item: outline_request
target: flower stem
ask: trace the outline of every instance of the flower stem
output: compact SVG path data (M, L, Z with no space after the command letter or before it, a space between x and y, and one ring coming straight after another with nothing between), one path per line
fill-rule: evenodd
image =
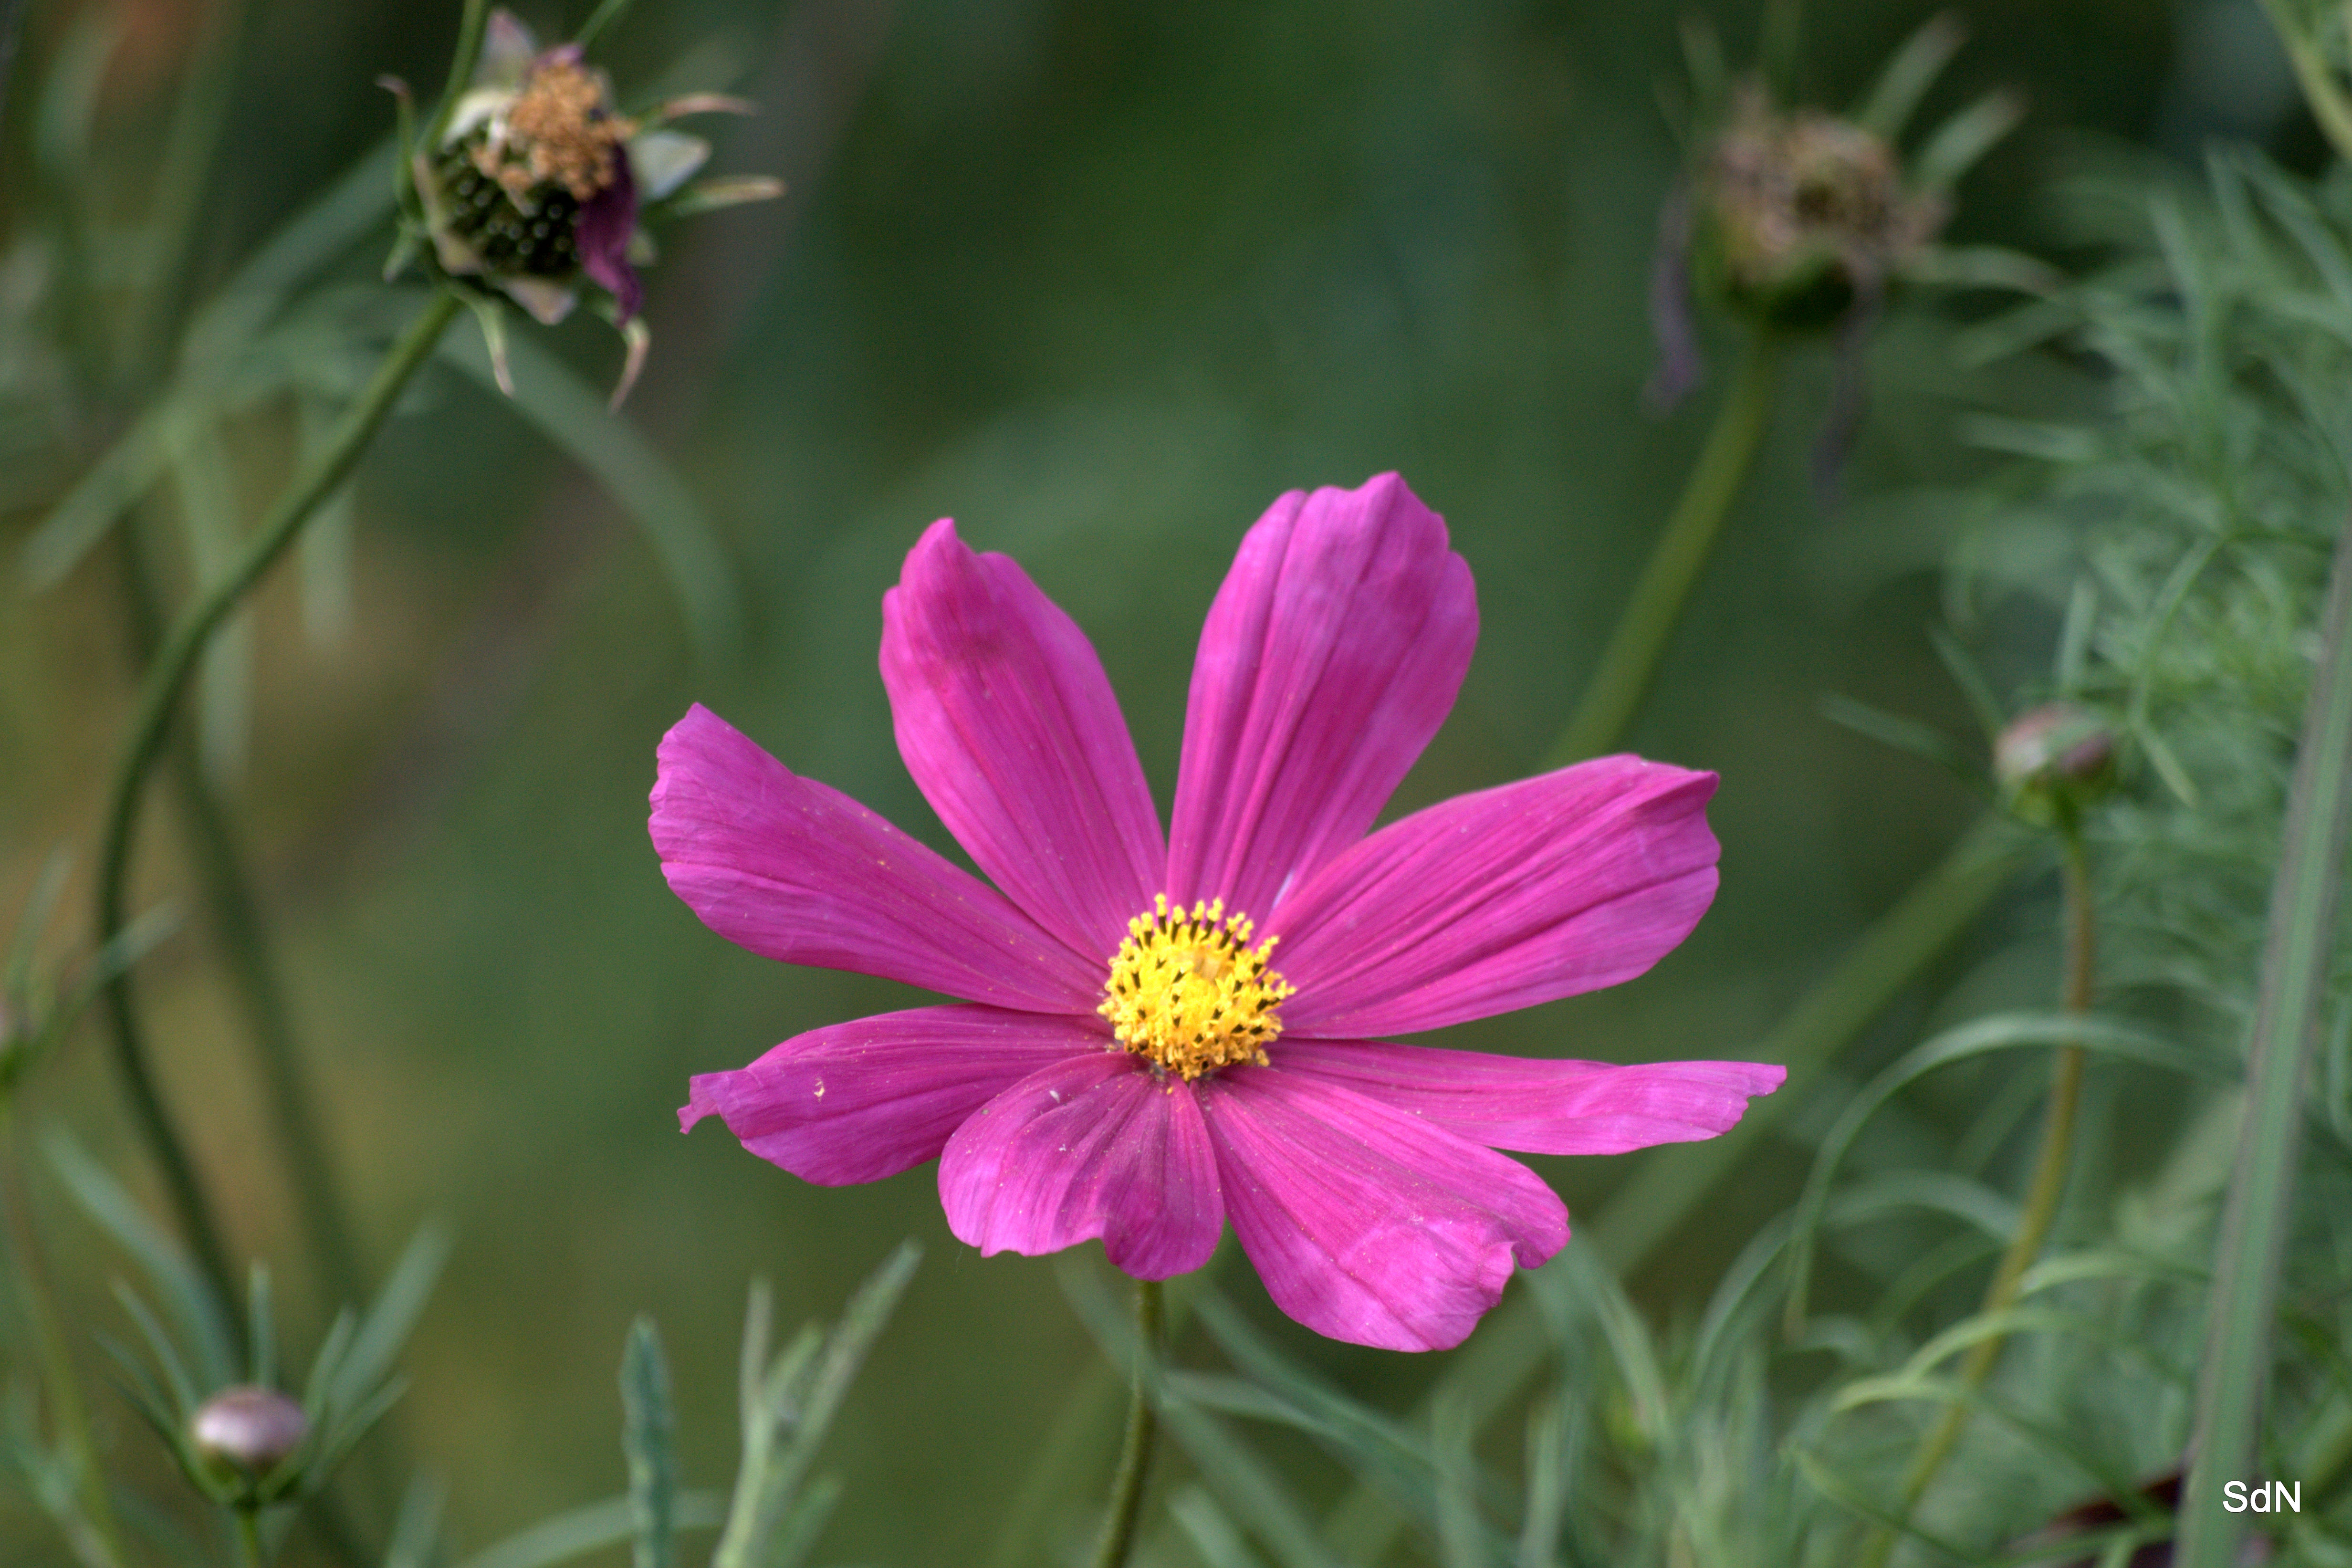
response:
M320 504L347 478L404 388L462 306L455 295L438 293L406 329L321 449L304 463L230 570L172 631L145 675L131 732L110 784L98 883L98 942L102 952L124 928L130 861L143 786L160 756L189 672L219 626L295 538ZM117 1057L139 1128L162 1168L173 1203L196 1260L224 1305L237 1300L235 1279L191 1160L159 1092L139 1027L131 976L125 972L107 987Z
M210 926L244 1007L314 1263L328 1301L357 1304L366 1298L356 1250L337 1194L339 1186L314 1107L285 993L279 982L254 887L234 827L208 781L184 726L171 737L167 763L196 874L203 885ZM120 533L124 596L131 644L143 669L153 662L161 637L162 619L143 534L133 520Z
M1760 329L1750 336L1741 354L1735 378L1673 513L1666 523L1588 683L1578 709L1549 755L1548 765L1556 767L1609 752L1617 745L1649 689L1671 633L1759 450L1769 420L1778 376L1780 350L1777 339Z
M231 1510L234 1521L239 1568L265 1568L265 1561L257 1522L258 1510L251 1507L235 1506Z
M2016 1303L2024 1273L2035 1259L2053 1223L2066 1184L2084 1059L2081 1045L2065 1045L2055 1051L2042 1142L2016 1229L1997 1265L1979 1313L1987 1318L2005 1312ZM2089 1009L2095 971L2094 911L2086 860L2078 823L2070 816L2060 823L2064 936L2063 1008L2078 1016ZM1907 1521L1956 1446L1971 1412L1967 1398L1948 1405L1916 1455L1906 1476L1898 1517ZM2007 1336L1997 1332L1973 1343L1962 1362L1958 1381L1964 1394L1972 1397L1994 1370ZM1895 1531L1882 1529L1864 1559L1869 1568L1881 1568L1894 1550Z
M1139 1280L1136 1301L1137 1356L1132 1396L1118 1470L1114 1479L1108 1511L1094 1560L1094 1568L1123 1568L1132 1549L1157 1435L1157 1420L1150 1387L1152 1360L1159 1354L1164 1331L1164 1291L1161 1280Z

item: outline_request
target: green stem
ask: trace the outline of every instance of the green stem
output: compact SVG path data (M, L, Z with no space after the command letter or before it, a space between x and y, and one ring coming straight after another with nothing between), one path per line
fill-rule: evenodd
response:
M1999 1260L1979 1315L1990 1318L2008 1311L2017 1301L2024 1274L2038 1256L2054 1221L2067 1182L2084 1058L2083 1047L2067 1044L2055 1051L2042 1138L2017 1227ZM2061 823L2064 940L2063 1007L2069 1014L2089 1011L2095 973L2095 915L2086 859L2078 825L2070 818ZM1907 1521L1955 1447L1970 1416L1970 1403L1965 1398L1948 1405L1916 1453L1906 1476L1898 1517ZM1987 1383L2008 1337L1997 1332L1974 1342L1962 1361L1958 1381L1964 1395L1971 1396ZM1881 1568L1894 1550L1895 1532L1882 1529L1864 1558L1867 1568Z
M1128 1422L1108 1513L1094 1560L1094 1568L1122 1568L1130 1554L1140 1517L1141 1506L1157 1436L1157 1419L1150 1389L1150 1362L1159 1354L1164 1331L1164 1289L1160 1280L1142 1280L1138 1283L1136 1302L1137 1364Z
M4 1247L19 1304L35 1342L57 1440L73 1474L79 1515L52 1505L77 1556L89 1568L121 1568L126 1562L89 1422L87 1404L63 1333L37 1234L16 1195L21 1187L12 1107L0 1100L0 1247Z
M2348 818L2352 820L2352 524L2336 544L2319 653L2287 807L2271 906L2248 1066L2247 1109L2219 1236L2189 1475L2182 1498L2181 1568L2221 1568L2235 1561L2242 1521L2223 1510L2223 1485L2253 1478L2261 1410L2275 1344L2275 1300L2293 1205L2305 1084L2318 1047Z
M258 1525L258 1510L250 1507L233 1506L231 1510L234 1521L239 1568L265 1568L265 1560Z
M255 892L232 825L211 787L184 726L174 726L168 763L195 870L204 888L209 921L246 1014L279 1141L328 1301L355 1304L366 1299L356 1254L337 1194L339 1187L317 1119L283 987L278 979ZM121 532L125 596L134 649L143 669L155 659L162 619L143 536L133 521Z
M144 784L159 759L189 672L215 630L293 540L318 506L347 478L409 379L425 361L461 306L454 294L438 293L405 331L321 449L303 464L233 567L169 635L144 679L130 735L110 784L98 885L98 939L101 952L124 927L131 850ZM224 1306L238 1300L235 1277L194 1170L152 1076L138 1022L131 975L116 976L107 988L118 1060L139 1128L159 1163L191 1247Z
M1682 493L1611 636L1574 715L1549 754L1547 765L1559 766L1609 752L1616 746L1642 704L1693 585L1706 562L1761 444L1772 409L1780 356L1778 341L1760 329L1748 338L1736 376Z

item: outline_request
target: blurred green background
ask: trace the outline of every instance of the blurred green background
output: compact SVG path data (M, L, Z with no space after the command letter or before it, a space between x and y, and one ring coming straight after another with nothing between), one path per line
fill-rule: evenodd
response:
M1064 1420L1082 1461L1033 1521L1045 1542L1081 1521L1112 1460L1109 1389L1045 1260L982 1259L946 1233L929 1167L866 1189L814 1189L748 1156L714 1123L681 1139L673 1118L690 1073L738 1066L797 1030L910 1000L888 984L770 965L709 935L665 889L643 827L656 740L698 700L782 757L953 854L897 761L875 660L880 595L924 524L952 514L975 545L1010 552L1095 637L1165 808L1198 623L1244 527L1280 492L1397 469L1447 521L1479 585L1484 636L1463 698L1396 809L1526 774L1550 744L1697 446L1716 387L1669 420L1641 412L1652 353L1643 307L1657 213L1679 167L1677 7L1589 4L1145 4L1131 0L642 0L601 50L619 83L722 86L762 100L759 118L717 124L717 170L782 174L788 197L682 227L648 279L654 356L624 418L650 436L721 532L747 621L735 651L698 658L656 561L607 499L494 396L437 367L362 470L350 622L337 638L308 636L291 570L260 597L250 747L226 791L251 842L346 1195L376 1269L428 1215L451 1225L457 1249L407 1363L415 1382L374 1462L373 1524L411 1463L448 1478L457 1538L471 1547L621 1483L614 1368L629 1319L652 1311L672 1347L689 1481L720 1485L732 1470L734 1349L747 1279L772 1278L783 1321L825 1312L903 1236L929 1255L831 1447L849 1488L823 1558L902 1564L983 1561L1076 1389L1095 1389L1096 1426ZM1722 894L1695 938L1640 983L1448 1035L1477 1049L1623 1059L1738 1056L1969 819L1968 794L1933 768L1830 724L1816 705L1837 691L1965 732L1971 721L1927 644L1955 485L1982 463L1955 435L1966 411L2066 408L2089 395L2057 362L1963 371L1947 342L1973 302L1904 299L1869 347L1870 416L1833 507L1806 479L1832 371L1825 352L1793 363L1765 460L1671 652L1635 748L1721 773ZM2086 149L2190 158L2209 134L2252 135L2292 161L2316 149L2253 4L2010 0L1963 7L1973 38L1927 107L1930 121L1998 83L2028 95L2027 126L1969 180L1952 233L2063 256L2036 195ZM249 0L232 111L183 292L199 299L262 235L387 131L379 71L438 83L456 5ZM102 551L58 590L0 609L0 907L16 907L54 844L73 845L80 871L55 951L79 940L100 791L131 689L115 568ZM200 927L149 961L147 992L165 1076L244 1251L278 1258L298 1348L324 1320L239 1032ZM128 225L144 209L171 89L206 15L195 0L122 0L82 201ZM29 175L45 83L83 5L32 5L0 141L0 212L20 293L46 194ZM1637 1283L1670 1313L1793 1193L1805 1156L1791 1145L1707 1208ZM1807 11L1804 96L1842 105L1930 8L1843 0ZM68 1124L150 1193L94 1028L33 1084L26 1122ZM1350 1387L1402 1406L1431 1366L1292 1331L1228 1258L1224 1282ZM1979 982L2045 1005L2048 910L2028 899L1975 942L2019 953ZM119 1329L105 1252L58 1201L43 1210L91 1323ZM283 475L290 420L268 405L233 428L240 493L255 509ZM127 413L59 373L51 451L93 458ZM7 559L75 470L25 459L0 484ZM1665 1149L1619 1161L1538 1160L1580 1213ZM544 341L600 384L618 365L610 332L578 321ZM186 895L168 813L154 813L142 900ZM18 308L0 359L23 384L42 373L41 311ZM30 1512L0 1513L0 1557L60 1562ZM2016 625L1986 639L2011 675L2042 658L2043 628ZM1755 47L1751 8L1706 8L1736 61ZM112 1403L100 1416L126 1453L150 1442ZM383 255L373 237L342 268L362 284ZM581 16L522 6L549 37ZM1903 1044L1927 1000L1880 1030Z

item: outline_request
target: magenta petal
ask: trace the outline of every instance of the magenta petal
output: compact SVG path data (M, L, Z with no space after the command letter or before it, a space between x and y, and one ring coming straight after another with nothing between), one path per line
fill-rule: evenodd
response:
M670 886L714 931L753 952L781 962L849 970L896 979L965 999L1034 1012L1091 1015L1104 981L1101 969L1049 936L994 890L839 792L795 774L698 703L660 742L650 828Z
M1100 1237L1111 1263L1138 1279L1160 1279L1202 1267L1214 1249L1224 1218L1216 1163L1193 1087L1175 1078L1161 1079L1124 1051L1097 1051L1043 1068L1002 1093L963 1124L948 1142L939 1174L943 1205L953 1234L986 1255L1009 1250L1034 1257Z
M1615 1154L1660 1143L1701 1140L1722 1133L1740 1121L1750 1097L1776 1090L1787 1075L1782 1066L1725 1061L1669 1062L1622 1066L1569 1060L1537 1060L1385 1043L1284 1038L1276 1048L1282 1070L1353 1090L1489 1147L1550 1154Z
M1452 1132L1347 1089L1275 1067L1231 1069L1202 1084L1202 1097L1235 1233L1278 1306L1305 1325L1335 1339L1396 1350L1445 1349L1460 1342L1497 1300L1516 1268L1538 1266L1566 1244L1569 1216L1559 1197L1526 1167Z
M750 1152L810 1182L835 1186L882 1179L939 1155L956 1128L1011 1084L1054 1062L1102 1053L1108 1038L1076 1019L971 1005L949 1005L871 1016L807 1032L775 1047L743 1069L695 1076L679 1123L687 1131L705 1115L718 1114Z
M577 222L576 241L582 270L615 298L616 325L625 326L642 307L642 286L626 256L636 226L637 204L634 180L625 153L617 148L612 152L611 179L582 205Z
M1718 847L1703 816L1716 776L1617 755L1444 802L1390 825L1339 857L1260 923L1282 938L1272 962L1299 993L1282 1010L1288 1035L1353 1039L1416 1033L1621 983L1644 972L1687 934L1713 900Z
M1123 718L1096 655L1080 629L1005 555L973 553L944 519L929 529L908 557L900 585L885 595L881 669L890 695L898 744L910 773L946 826L984 871L1037 921L1079 952L1108 960L1131 920L1161 890L1165 858L1159 821Z
M1171 836L1169 893L1182 901L1216 897L1263 922L1279 896L1362 837L1453 706L1476 637L1476 605L1468 566L1449 550L1445 526L1391 473L1353 489L1285 495L1249 532L1207 618L1192 678Z

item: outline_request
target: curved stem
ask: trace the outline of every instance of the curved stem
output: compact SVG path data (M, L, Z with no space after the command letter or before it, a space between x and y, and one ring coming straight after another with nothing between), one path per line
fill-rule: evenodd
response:
M2000 1257L1979 1312L1988 1317L2007 1311L2017 1300L2024 1273L2036 1258L2053 1225L2066 1184L2084 1058L2083 1047L2068 1044L2056 1050L2042 1142L2016 1230ZM2089 1009L2095 979L2095 923L2086 858L2077 823L2068 818L2060 824L2064 934L2063 1006L2067 1013L2081 1014ZM1948 1405L1919 1448L1906 1477L1898 1517L1907 1520L1958 1443L1971 1410L1962 1400ZM1990 1376L2008 1336L1996 1332L1972 1344L1961 1364L1958 1379L1963 1393L1972 1396ZM1893 1551L1895 1534L1882 1530L1864 1560L1872 1568L1881 1568Z
M98 879L98 942L104 952L124 927L130 861L143 786L158 761L188 674L215 630L293 540L320 503L347 478L401 392L462 306L454 294L438 293L403 333L323 447L302 466L229 572L172 631L144 678L130 735L110 784ZM138 1023L131 976L126 972L107 987L118 1060L141 1131L162 1167L173 1205L198 1263L225 1305L237 1300L235 1278L196 1173L152 1076Z
M1150 1363L1159 1354L1164 1325L1164 1291L1161 1280L1142 1280L1138 1283L1136 1311L1138 1354L1130 1407L1118 1467L1114 1479L1108 1512L1094 1559L1094 1568L1123 1568L1132 1549L1157 1435L1157 1420L1150 1390Z
M1759 330L1744 347L1735 378L1693 469L1614 629L1574 715L1550 752L1546 765L1559 766L1613 750L1639 710L1694 583L1707 560L1769 426L1780 358L1778 341Z

